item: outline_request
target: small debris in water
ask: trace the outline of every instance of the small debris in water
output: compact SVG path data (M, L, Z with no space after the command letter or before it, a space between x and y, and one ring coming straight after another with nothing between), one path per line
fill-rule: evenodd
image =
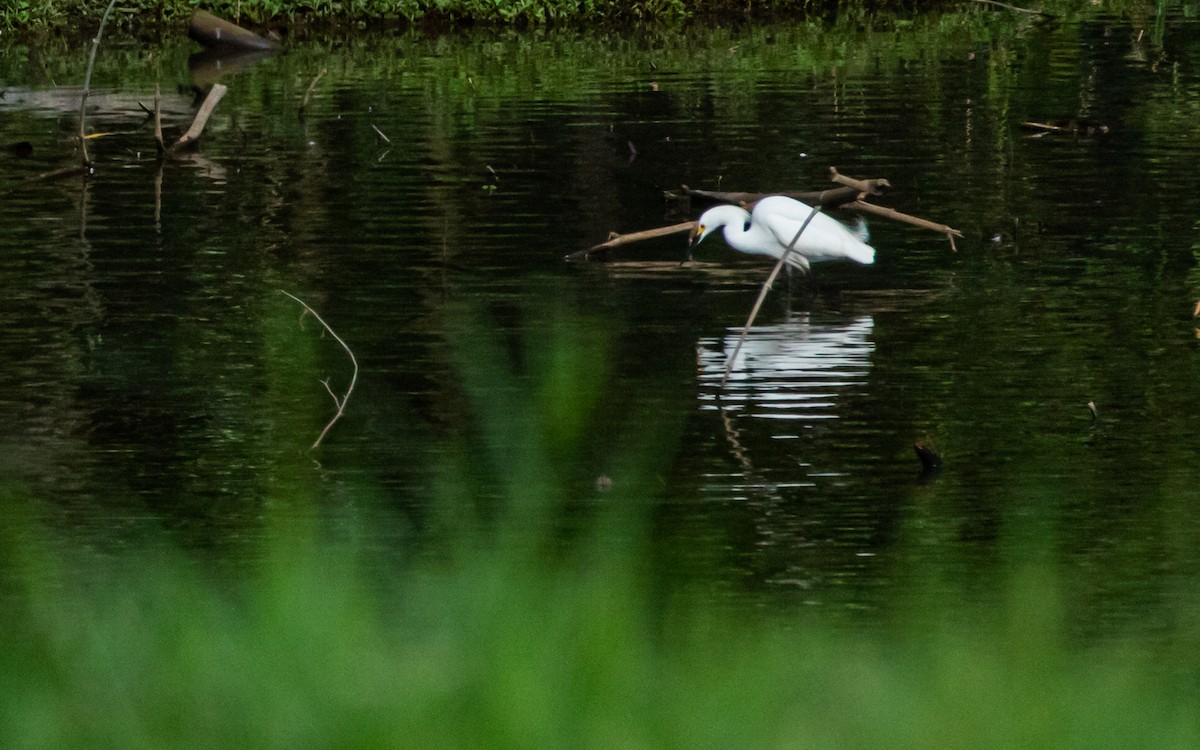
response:
M932 442L927 437L924 441L920 440L916 441L913 446L915 452L922 465L922 469L920 475L921 479L930 479L934 477L940 472L942 465L942 459L940 454Z

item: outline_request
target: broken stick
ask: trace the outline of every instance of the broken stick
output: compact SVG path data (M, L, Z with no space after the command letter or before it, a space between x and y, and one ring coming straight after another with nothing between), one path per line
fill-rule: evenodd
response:
M866 180L861 180L841 174L834 165L830 169L831 181L869 195L882 196L884 192L892 187L889 181L883 178L878 178Z

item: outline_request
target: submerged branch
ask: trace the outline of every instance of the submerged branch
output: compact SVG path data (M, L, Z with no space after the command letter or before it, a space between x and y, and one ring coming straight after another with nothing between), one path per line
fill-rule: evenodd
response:
M30 176L25 178L25 182L35 182L45 180L53 180L89 174L91 169L85 165L77 165L75 166L64 167Z
M326 425L310 448L311 451L317 448L331 428L342 416L349 398L355 387L359 370L356 358L352 351L345 342L321 317L313 308L296 296L284 290L280 290L281 293L302 305L306 313L312 315L318 322L341 346L349 357L353 370L349 385L344 395L340 397L334 392L329 384L329 379L320 381L332 398L336 407L336 412L332 418Z
M318 83L327 72L327 68L321 68L312 80L307 88L298 111L298 117L303 122L312 95Z

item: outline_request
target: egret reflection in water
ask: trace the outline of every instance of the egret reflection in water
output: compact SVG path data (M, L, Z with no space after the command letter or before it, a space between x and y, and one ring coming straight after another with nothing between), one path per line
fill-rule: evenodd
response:
M814 321L808 312L775 325L752 328L737 360L732 366L725 388L720 388L727 360L737 345L742 329L730 328L721 339L701 339L698 343L701 408L737 411L751 417L814 422L837 418L839 394L862 383L867 375L874 346L871 336L874 325L873 317L866 315L848 320L828 323Z

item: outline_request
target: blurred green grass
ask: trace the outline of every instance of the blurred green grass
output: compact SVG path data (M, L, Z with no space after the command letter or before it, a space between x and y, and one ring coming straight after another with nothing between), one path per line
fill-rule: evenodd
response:
M824 610L770 611L725 604L657 575L647 513L653 469L673 448L669 419L658 434L629 437L611 489L581 512L557 463L584 435L604 379L604 322L575 317L550 304L537 325L543 345L516 356L471 315L454 329L470 332L453 342L459 373L481 428L446 456L425 552L401 558L368 544L367 527L394 522L379 508L358 510L349 530L330 535L317 514L296 511L316 502L315 489L296 479L304 461L283 462L260 551L231 573L161 539L107 554L80 548L40 521L38 505L13 484L0 491L0 605L0 746L7 748L363 747L610 748L1194 748L1200 746L1200 627L1184 618L1158 637L1082 642L1070 634L1062 593L1051 568L1033 553L992 601L965 606L917 573L895 610L856 622L832 621ZM287 392L303 387L310 338L279 335L271 398L284 410ZM280 305L271 326L294 326L293 310Z
M0 637L0 741L4 747L582 747L1195 748L1200 740L1196 652L1184 644L1108 643L1103 648L1073 646L1064 638L1053 586L1037 575L1021 578L1003 610L966 618L948 611L916 613L901 626L876 629L834 628L809 615L784 618L714 611L698 600L653 598L627 559L580 553L549 564L483 547L397 572L398 580L381 583L351 547L298 544L268 558L254 576L220 587L170 550L131 556L84 581L64 572L7 597L4 633Z

